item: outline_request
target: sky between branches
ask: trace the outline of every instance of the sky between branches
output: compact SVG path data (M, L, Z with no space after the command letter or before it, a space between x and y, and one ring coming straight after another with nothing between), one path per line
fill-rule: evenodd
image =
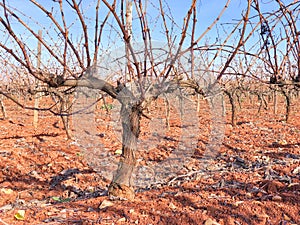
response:
M6 4L13 9L15 14L21 18L37 33L38 30L42 30L44 39L48 42L50 46L60 51L64 43L62 35L47 16L32 3L28 0L14 0L10 1L6 0ZM216 26L210 31L205 36L199 44L204 45L214 43L222 43L237 23L241 20L247 5L247 1L243 0L232 0ZM183 23L191 4L191 1L181 0L163 0L164 5L163 8L165 12L169 29L174 42L178 44L182 30ZM197 2L197 23L195 36L196 40L218 16L226 4L227 0L202 0ZM147 13L148 24L151 32L152 41L157 41L166 42L165 32L161 19L158 0L150 0L146 1L142 1ZM102 52L109 51L125 44L122 41L122 35L114 19L111 15L104 29L104 33L100 47ZM78 43L78 49L83 48L83 34L78 16L74 10L70 8L66 0L63 1L64 10L64 14L69 32L70 38L74 43ZM90 42L92 47L94 35L95 21L95 10L96 0L83 0L79 6L82 11L88 28ZM33 57L36 57L37 45L37 39L27 30L14 18L11 17L11 26L26 44ZM53 13L54 17L62 27L61 15L58 2L49 0L36 0L41 4L49 11ZM279 5L273 0L260 0L261 11L268 15L279 9ZM132 40L136 42L142 41L139 19L133 5L133 36ZM99 19L100 25L108 11L107 7L102 3L100 4ZM9 46L14 47L6 31L0 35L0 41L7 44ZM260 36L258 30L253 36L253 40L248 41L245 48L252 48ZM190 42L191 25L187 37L187 41L184 43L185 47L189 46ZM238 32L232 38L231 43L233 47L238 39L239 33ZM120 0L117 0L117 13L120 13ZM43 52L42 58L48 60L50 56ZM287 5L296 0L286 0L282 2ZM3 18L4 16L3 8L0 8L0 13ZM250 18L254 15L255 10L251 9ZM259 20L257 16L251 19L254 22ZM251 29L251 24L249 24L247 29ZM5 30L0 25L0 31Z

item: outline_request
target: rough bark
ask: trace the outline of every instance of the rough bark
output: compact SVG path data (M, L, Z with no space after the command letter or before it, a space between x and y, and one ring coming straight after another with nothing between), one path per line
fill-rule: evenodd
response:
M235 122L236 113L236 109L235 102L233 97L233 93L232 93L229 91L225 90L224 92L228 97L230 102L231 108L231 124L233 127L236 126L236 120Z
M134 191L132 181L132 175L136 162L135 152L137 148L137 141L139 136L140 130L140 125L141 113L139 107L128 104L123 104L121 110L122 126L123 130L122 139L122 153L117 170L110 185L108 190L111 197L115 197L123 199L129 199L129 200L134 198Z

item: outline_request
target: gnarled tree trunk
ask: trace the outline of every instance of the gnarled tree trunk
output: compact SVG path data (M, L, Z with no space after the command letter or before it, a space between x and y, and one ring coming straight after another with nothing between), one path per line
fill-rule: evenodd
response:
M141 112L138 106L133 106L130 104L122 104L121 112L122 126L123 130L122 137L122 153L117 170L110 185L108 190L111 197L114 197L128 199L134 199L134 191L132 183L132 175L134 168L136 164L135 152L137 148L137 141L139 136L140 130L140 126Z

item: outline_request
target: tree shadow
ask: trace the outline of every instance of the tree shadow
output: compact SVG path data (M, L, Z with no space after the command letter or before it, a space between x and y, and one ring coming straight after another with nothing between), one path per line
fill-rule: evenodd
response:
M219 197L217 193L214 197L216 204L205 204L208 206L197 206L193 200L186 196L178 198L174 196L173 199L181 202L185 206L191 206L196 209L207 210L209 215L216 218L223 219L229 214L243 224L256 224L260 223L261 218L258 218L256 213L252 209L251 203L256 204L255 202L260 202L263 204L257 204L257 207L269 207L269 202L274 202L274 204L278 204L283 203L287 205L298 205L300 201L299 190L300 192L300 187L299 183L288 184L275 179L273 180L264 180L253 182L243 182L230 178L228 179L223 179L218 181L214 184L203 184L198 188L186 188L182 191L189 193L193 192L195 193L200 192L219 193L223 193L224 196L228 196L228 198ZM243 212L235 202L240 202L248 207L243 207ZM296 223L297 219L296 217L291 215L291 221ZM273 200L273 196L281 196L277 201ZM266 202L266 205L262 205ZM288 211L284 213L288 213Z
M240 121L236 122L236 125L239 125L237 126L250 123L252 121ZM229 124L231 124L230 122Z
M300 143L288 144L290 143L284 144L282 144L277 142L273 142L273 143L267 146L267 147L272 148L299 148L300 144Z
M178 202L184 207L191 207L196 211L200 210L201 212L206 211L207 211L209 216L213 218L223 219L225 221L228 214L228 213L232 214L233 217L237 217L242 222L246 224L257 224L257 220L255 223L254 217L251 218L244 215L240 214L238 210L234 210L234 207L233 207L224 201L223 200L219 200L218 199L217 204L206 204L206 206L201 205L200 207L198 202L198 205L194 200L187 196L173 196L171 198ZM188 193L193 192L195 193L203 191L211 188L210 184L209 186L205 186L202 190L200 189L189 188L189 189ZM228 207L229 205L232 210L233 211L229 212L228 211ZM197 223L192 223L195 224L199 224L198 220ZM216 192L216 189L212 190Z
M73 169L68 169L55 176L54 175L50 181L45 180L41 180L29 174L23 174L19 172L10 173L9 175L3 174L5 178L0 182L0 186L2 183L6 183L6 187L18 192L26 190L32 190L28 187L34 187L35 190L42 190L46 191L54 190L63 193L64 191L73 192L75 197L67 198L71 201L76 201L84 199L96 198L100 196L107 196L107 189L97 187L96 190L92 191L86 190L82 190L76 187L71 185L66 185L62 182L69 180L74 179L76 174L86 174L97 173L91 169L81 170L75 168L71 168ZM58 200L57 202L53 202L53 204L60 202ZM8 182L11 185L7 185ZM13 185L17 183L19 185Z
M86 190L82 190L76 187L71 185L67 185L63 184L64 181L74 179L76 174L86 174L97 173L92 169L80 170L77 168L71 168L73 169L68 169L63 171L59 174L53 177L52 178L49 182L49 189L62 190L62 191L69 190L67 191L72 192L77 196L71 200L79 200L83 199L96 198L102 196L106 196L107 194L107 190L105 189L99 188L95 191L91 192ZM108 182L107 180L104 182Z
M43 137L57 137L61 135L62 134L57 133L53 133L53 132L51 133L46 133L31 135L15 135L7 137L1 137L0 140L18 139L26 138L30 137L34 137L41 141L44 141Z
M20 188L15 186L14 183L19 182L17 183L22 183L29 186L33 184L35 185L33 186L48 186L48 182L46 181L42 181L37 178L34 177L27 174L22 174L18 172L17 173L6 175L4 172L3 176L5 177L1 182L0 180L0 184L9 182L11 185L12 186L6 185L6 187L16 191L22 191L26 189L25 187ZM2 172L3 174L3 171Z
M225 143L222 143L222 145L230 150L234 151L235 152L247 152L247 150L245 149L237 148Z

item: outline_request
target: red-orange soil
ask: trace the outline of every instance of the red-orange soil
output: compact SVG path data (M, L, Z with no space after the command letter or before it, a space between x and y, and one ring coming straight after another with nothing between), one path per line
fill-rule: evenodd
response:
M202 103L199 114L199 134L197 138L197 147L191 161L174 177L170 177L169 182L136 189L136 198L132 201L110 200L106 192L109 181L103 178L91 165L78 145L73 140L67 140L60 118L45 112L40 112L39 125L35 130L32 124L33 112L19 108L8 101L4 101L8 118L0 120L0 225L25 224L136 224L144 225L167 224L222 224L226 225L243 224L300 224L300 106L299 99L293 101L289 122L283 122L284 114L284 105L282 101L276 115L272 111L272 106L267 110L263 110L258 114L258 106L246 100L237 114L237 127L230 126L230 113L228 109L225 135L222 145L213 159L208 160L204 167L202 160L211 129L209 111L206 104ZM144 158L139 163L144 166L149 162L158 162L168 158L170 154L178 145L178 139L182 132L178 114L171 110L170 131L166 129L160 143L153 144L148 151L139 151L138 156ZM116 127L109 122L117 119L112 108L106 112L105 107L99 107L97 112L99 140L105 148L111 151L112 157L119 158L114 152L121 148ZM141 139L145 139L151 129L149 120L142 118ZM153 104L149 117L164 116L163 106ZM20 209L25 211L24 218L14 218Z

